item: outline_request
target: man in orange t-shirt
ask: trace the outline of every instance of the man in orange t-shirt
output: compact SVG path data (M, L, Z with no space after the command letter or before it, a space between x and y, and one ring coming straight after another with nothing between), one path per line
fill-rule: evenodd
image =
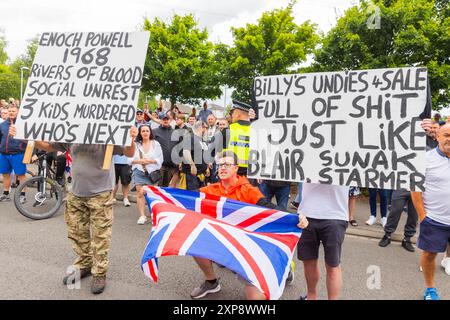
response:
M247 178L242 176L237 176L238 168L238 159L235 153L231 151L223 151L217 157L218 175L221 181L199 189L200 192L221 196L248 203L284 211L266 199L258 188L251 185ZM199 287L195 288L190 296L195 299L201 298L210 293L220 292L221 288L213 269L212 261L204 258L193 257L204 274L205 278L205 282ZM256 287L245 281L246 283L245 292L248 300L265 300L265 297ZM300 214L298 228L306 228L308 224L307 218Z

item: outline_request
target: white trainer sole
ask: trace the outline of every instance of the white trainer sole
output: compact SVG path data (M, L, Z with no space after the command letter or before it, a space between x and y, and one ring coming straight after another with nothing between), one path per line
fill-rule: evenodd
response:
M195 297L191 296L191 298L195 299L199 299L204 297L208 294L212 293L216 293L220 291L221 290L220 283L216 288L205 291L204 293L200 295Z

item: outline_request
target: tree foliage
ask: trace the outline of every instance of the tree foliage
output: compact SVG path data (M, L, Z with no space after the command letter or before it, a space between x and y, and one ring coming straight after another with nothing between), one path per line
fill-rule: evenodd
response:
M40 37L41 36L37 35L36 36L29 40L28 39L28 44L25 53L24 53L14 60L11 64L11 70L15 73L20 75L20 68L23 66L30 68L32 66L36 52L38 47Z
M150 95L160 95L164 99L169 100L173 103L199 103L199 100L217 98L221 93L218 75L219 67L214 57L215 47L208 39L207 29L200 30L192 14L184 16L174 15L169 24L157 18L152 22L145 18L143 30L150 31L150 38L144 70L143 87Z
M6 50L7 42L3 34L3 32L4 31L0 30L0 64L4 64L7 62L8 58L8 56Z
M224 70L222 72L228 85L235 88L233 97L245 101L250 102L254 78L258 76L293 73L296 65L306 61L308 54L312 53L319 39L315 25L308 21L300 25L295 24L292 8L296 2L292 2L287 8L270 11L263 14L256 24L249 24L241 28L232 28L234 43L230 48L224 46L220 48L220 57Z
M426 0L377 0L372 4L366 0L362 0L360 4L349 9L345 13L337 22L336 26L324 37L321 48L317 50L314 65L307 71L330 71L381 68L412 66L426 66L428 69L434 109L438 109L449 104L450 100L450 27L449 2L441 0L432 1ZM376 15L378 10L380 19L379 28L369 28L367 22Z
M138 103L137 107L140 109L143 109L146 100L149 108L149 110L154 110L157 108L158 104L155 98L155 96L151 95L148 91L141 89L139 94Z
M6 99L11 97L14 98L19 98L20 92L20 77L15 73L13 73L9 66L0 63L0 99Z

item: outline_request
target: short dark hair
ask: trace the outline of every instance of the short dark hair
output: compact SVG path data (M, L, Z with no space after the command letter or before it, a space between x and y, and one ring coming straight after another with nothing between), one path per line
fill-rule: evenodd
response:
M226 157L230 157L233 158L233 161L236 166L238 163L238 158L236 154L233 151L229 150L225 150L227 151L223 151L217 154L216 158L216 162L217 162L221 159Z

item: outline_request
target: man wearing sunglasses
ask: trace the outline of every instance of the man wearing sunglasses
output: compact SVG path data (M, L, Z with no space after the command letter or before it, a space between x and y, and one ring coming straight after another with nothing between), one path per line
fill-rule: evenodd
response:
M238 175L239 166L238 165L238 158L234 152L228 150L218 154L216 159L218 168L218 174L220 181L202 188L200 188L200 192L221 196L244 202L282 211L280 208L268 201L266 199L257 187L252 186L246 177ZM195 299L201 298L210 293L220 292L221 288L213 269L212 261L204 258L195 258L194 259L204 274L205 278L205 282L201 286L194 289L190 296ZM251 300L265 300L265 297L257 288L244 280L245 284L246 299ZM306 228L308 224L308 220L303 215L299 215L299 222L298 227L302 228Z

